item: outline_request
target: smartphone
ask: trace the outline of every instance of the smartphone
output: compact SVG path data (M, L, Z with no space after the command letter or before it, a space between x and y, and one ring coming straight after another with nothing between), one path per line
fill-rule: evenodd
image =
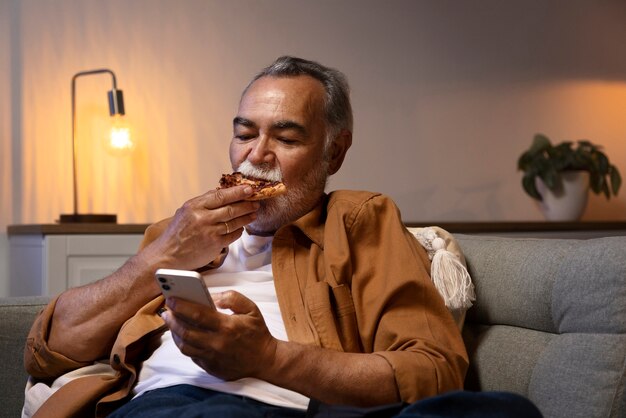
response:
M167 269L158 269L154 275L160 288L165 297L176 297L211 307L215 309L213 300L199 273L194 271Z

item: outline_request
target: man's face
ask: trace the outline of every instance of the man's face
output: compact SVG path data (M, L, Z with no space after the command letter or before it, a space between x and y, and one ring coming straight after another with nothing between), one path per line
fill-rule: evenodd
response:
M320 82L308 76L295 77L263 77L253 83L242 98L233 126L234 132L230 147L230 157L233 169L242 171L246 174L260 174L248 172L246 165L269 171L279 171L287 188L287 194L261 202L257 220L248 226L252 233L272 233L281 226L298 218L306 213L316 204L323 193L327 178L329 165L324 153L324 145L326 134L326 127L324 113L324 88Z

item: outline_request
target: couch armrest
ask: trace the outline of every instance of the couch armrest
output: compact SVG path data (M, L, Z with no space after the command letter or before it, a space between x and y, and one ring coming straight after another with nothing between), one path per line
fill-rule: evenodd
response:
M3 367L3 371L0 375L0 404L5 416L20 416L24 400L24 389L28 377L23 364L23 354L27 335L38 312L46 305L50 298L46 297L11 297L9 298L0 298L0 363Z

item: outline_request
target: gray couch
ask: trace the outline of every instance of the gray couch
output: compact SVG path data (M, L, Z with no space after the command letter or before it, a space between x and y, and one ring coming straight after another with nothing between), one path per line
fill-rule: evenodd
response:
M471 359L471 365L466 382L467 390L500 390L516 392L529 397L547 417L603 417L626 418L626 237L582 240L516 239L457 235L478 293L475 305L468 313L463 334ZM23 400L23 390L27 377L22 367L22 351L26 335L34 316L45 301L41 298L0 299L0 364L4 365L0 377L0 417L18 417Z

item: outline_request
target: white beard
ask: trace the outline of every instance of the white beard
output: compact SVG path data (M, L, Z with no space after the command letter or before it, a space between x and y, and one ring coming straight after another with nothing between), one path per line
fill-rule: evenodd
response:
M267 167L262 166L258 167L254 165L247 160L244 160L236 170L248 177L258 178L270 181L282 181L282 172L278 166L272 167Z
M261 206L257 212L257 219L246 227L251 234L262 235L271 235L280 227L294 221L309 212L316 205L323 194L327 182L329 162L323 156L318 164L314 165L314 169L307 173L298 185L287 185L287 193L276 197L259 201ZM278 182L283 178L279 167L267 168L254 166L246 160L236 169L245 175Z

